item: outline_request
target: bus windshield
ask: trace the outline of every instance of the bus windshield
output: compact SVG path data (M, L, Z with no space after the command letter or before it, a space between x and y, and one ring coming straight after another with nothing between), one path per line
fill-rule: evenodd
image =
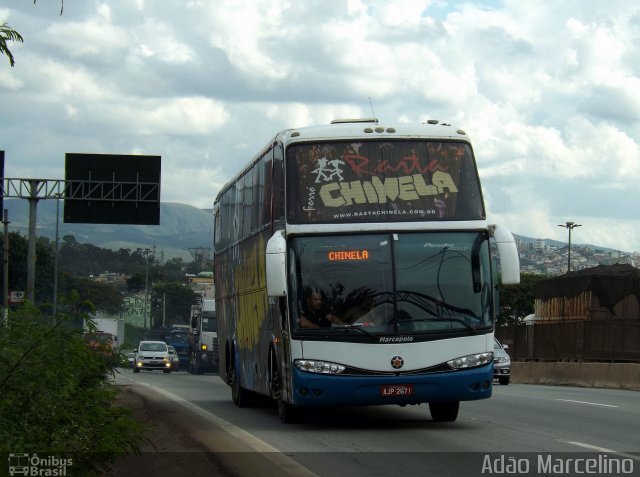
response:
M291 275L294 276L291 290L295 300L292 316L292 329L301 333L317 334L319 330L339 334L354 327L360 327L368 335L455 333L475 333L492 329L491 275L488 234L482 232L432 232L428 233L397 233L300 237L293 239L290 254Z
M287 191L287 219L289 223L335 223L415 221L477 220L486 218L475 163L471 146L465 142L413 140L371 141L333 142L289 145L286 154Z

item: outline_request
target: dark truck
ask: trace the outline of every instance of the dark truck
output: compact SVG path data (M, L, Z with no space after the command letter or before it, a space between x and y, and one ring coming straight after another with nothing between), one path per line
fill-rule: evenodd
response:
M173 325L173 326L165 337L165 341L170 345L174 347L180 360L180 369L189 369L189 356L190 352L189 348L190 336L190 329L189 325Z
M191 321L191 329L189 355L189 372L193 374L200 374L204 372L217 372L218 368L218 350L215 302L211 299L203 299L201 304L192 306Z

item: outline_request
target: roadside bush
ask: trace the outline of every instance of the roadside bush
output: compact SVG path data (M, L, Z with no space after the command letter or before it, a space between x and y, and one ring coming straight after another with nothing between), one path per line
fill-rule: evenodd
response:
M78 328L68 325L86 317L75 313L66 316L58 315L56 325L47 324L39 311L32 307L27 306L10 314L7 321L0 320L0 453L25 453L73 458L73 475L96 475L103 471L116 454L126 452L138 452L142 444L147 442L142 425L133 419L128 410L115 404L117 391L112 383L114 359L89 349ZM115 355L117 362L122 358Z

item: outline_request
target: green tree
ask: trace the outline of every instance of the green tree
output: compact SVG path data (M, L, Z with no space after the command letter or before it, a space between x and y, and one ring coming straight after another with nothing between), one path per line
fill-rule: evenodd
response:
M149 441L143 437L143 427L131 417L130 411L116 404L117 389L112 383L113 371L111 367L113 361L88 347L80 331L68 325L71 315L60 315L55 325L44 325L39 310L27 305L9 315L9 319L0 323L0 438L0 452L56 454L62 458L73 458L73 475L104 475L110 461L118 454L124 452L138 452L142 444ZM74 303L71 297L68 301L70 313L87 322L85 310L91 310L90 304Z
M500 326L519 324L523 318L534 312L534 307L535 297L534 293L535 289L535 284L539 281L548 277L546 275L525 273L521 275L520 284L507 286L499 285L500 312L496 324Z
M34 296L36 303L40 303L51 302L53 298L53 281L54 257L51 244L47 238L42 237L37 239L36 244L36 254L35 285ZM26 238L16 232L9 233L9 275L8 288L13 291L22 290L26 290L27 280L27 252L28 244ZM0 285L4 285L4 276L0 273ZM4 237L0 237L0 246L3 246Z
M99 282L85 278L74 277L68 274L61 274L59 282L59 293L66 295L76 291L80 300L92 302L97 310L105 311L110 314L117 314L122 310L123 304L123 293L112 284Z
M172 324L185 324L189 321L191 306L195 301L196 294L191 288L179 282L159 282L154 284L151 295L152 311L152 322L155 328L162 327L164 317L165 326Z
M163 279L166 281L174 281L179 282L183 280L184 278L186 268L186 264L182 258L173 258L165 263L163 268L164 270L164 275Z
M8 46L7 42L12 41L19 42L23 42L23 37L6 23L2 23L0 26L0 54L3 54L7 56L11 67L14 67L15 63L13 55Z

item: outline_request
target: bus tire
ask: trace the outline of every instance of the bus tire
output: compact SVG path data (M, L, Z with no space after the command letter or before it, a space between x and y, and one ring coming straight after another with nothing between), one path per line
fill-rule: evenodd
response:
M429 407L430 411L433 421L438 422L454 422L457 418L459 407L459 401L451 401L449 402L430 402Z
M281 399L277 399L278 410L278 414L281 421L286 424L289 424L298 422L300 418L300 409L290 404L285 402Z
M232 390L232 400L238 407L243 408L250 406L250 399L249 392L240 386L239 380L235 371L233 371L231 386Z

